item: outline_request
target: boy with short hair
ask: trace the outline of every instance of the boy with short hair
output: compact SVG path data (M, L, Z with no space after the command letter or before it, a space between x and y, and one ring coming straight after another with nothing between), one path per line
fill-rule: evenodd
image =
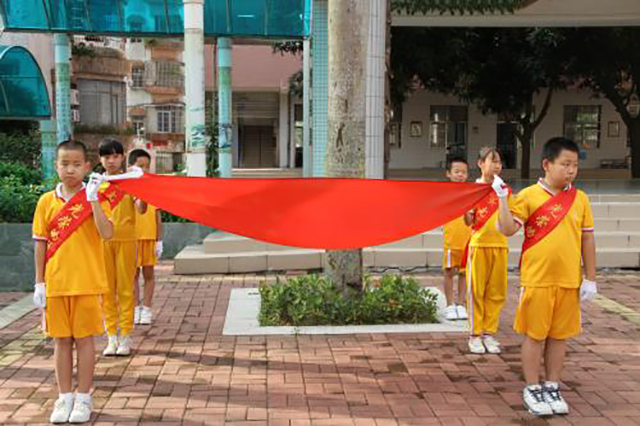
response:
M101 187L104 191L113 190L113 196L109 198L113 212L114 228L114 237L109 241L103 242L104 257L109 287L109 291L103 296L103 306L108 338L108 342L103 352L104 356L127 356L131 354L132 341L130 335L133 329L134 315L134 281L137 264L136 212L146 212L146 204L123 192L113 185L107 182ZM124 152L124 147L118 140L106 138L99 145L100 161L108 176L123 174Z
M91 390L93 380L95 357L94 336L104 334L104 329L100 297L108 290L106 273L103 260L102 240L109 240L113 235L113 225L111 221L111 210L108 202L99 200L99 189L103 178L93 173L85 188L83 180L90 170L86 147L79 141L67 141L58 145L55 165L60 181L55 190L40 196L33 219L33 237L35 241L35 258L36 281L33 304L44 311L44 332L55 341L54 358L59 395L50 418L51 423L83 423L89 421L92 409ZM78 385L76 395L72 394L73 352L74 343L77 352Z
M162 254L163 246L162 237L163 231L160 210L149 204L145 214L136 213L136 229L138 241L138 251L137 268L134 283L134 290L136 305L134 309L134 324L150 325L152 321L152 313L151 309L155 286L154 268ZM149 173L151 162L151 155L143 149L135 149L129 153L129 165L140 167L145 173ZM137 305L140 300L140 292L139 279L140 271L142 271L144 282L142 305Z
M508 236L515 234L520 227L524 227L525 239L522 250L521 265L521 292L513 329L526 336L522 347L522 363L527 386L523 391L524 406L534 415L568 414L569 409L559 390L560 377L564 364L568 340L581 332L580 303L593 300L597 292L595 277L595 253L594 220L587 195L573 186L578 171L579 147L573 141L563 138L554 138L545 143L542 164L545 175L538 183L523 190L519 193L513 206L509 208L505 201L506 193L500 179L494 182L493 187L500 200L499 226L502 232ZM546 382L540 384L540 361L544 357Z
M443 259L444 289L447 305L443 312L447 320L466 320L468 317L465 307L466 303L466 286L465 269L462 265L463 256L466 247L471 237L471 228L465 223L464 216L461 217L444 225L443 230ZM447 163L447 169L446 176L453 182L466 182L468 178L468 163L464 158L458 157L450 159ZM454 286L453 282L456 275L458 276L458 284L457 301L454 297Z

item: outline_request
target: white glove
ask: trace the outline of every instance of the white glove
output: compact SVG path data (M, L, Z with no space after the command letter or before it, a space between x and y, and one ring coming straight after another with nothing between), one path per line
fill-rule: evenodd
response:
M580 300L584 302L589 302L593 300L598 293L597 286L596 282L584 279L580 288Z
M90 174L90 178L85 190L86 190L87 201L92 202L96 202L99 200L98 196L101 185L105 181L103 175L95 173Z
M33 301L36 308L44 309L46 306L46 287L44 283L36 283L34 288Z
M155 254L157 259L160 259L162 255L163 251L163 242L164 241L160 240L156 242L155 249Z
M142 175L144 173L142 169L138 166L133 165L128 168L128 172L133 172L133 173Z
M496 175L492 184L492 187L496 194L499 198L505 198L509 195L509 191L507 186L504 182L500 177Z

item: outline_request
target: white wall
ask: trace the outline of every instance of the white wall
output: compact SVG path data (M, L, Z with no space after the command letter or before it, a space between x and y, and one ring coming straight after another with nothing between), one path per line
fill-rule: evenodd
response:
M563 109L565 105L602 105L600 148L586 149L586 158L580 165L585 168L599 168L601 159L624 159L628 154L626 143L627 134L626 127L610 102L604 98L595 99L590 92L573 90L554 94L551 106L545 119L536 132L532 151L531 168L536 169L541 160L541 150L544 142L553 137L563 135ZM446 152L445 148L439 147L433 148L429 146L429 132L430 106L435 105L464 105L457 98L424 91L418 91L411 95L404 105L402 131L402 142L400 148L392 147L390 168L402 169L439 168L445 160ZM495 146L497 138L497 117L493 115L484 115L474 106L470 104L468 118L468 160L473 163L481 147L486 145ZM415 121L422 122L423 132L422 137L410 137L410 124ZM618 137L609 137L607 133L609 121L619 121L620 133ZM544 94L540 94L536 100L536 110L541 111ZM518 164L520 165L520 148L518 154Z

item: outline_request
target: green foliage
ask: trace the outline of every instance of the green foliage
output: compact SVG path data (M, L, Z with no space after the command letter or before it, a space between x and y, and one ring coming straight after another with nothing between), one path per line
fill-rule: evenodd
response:
M39 197L49 189L41 185L32 185L24 184L19 177L10 176L0 177L0 223L31 223Z
M21 163L9 162L0 162L0 179L11 177L17 178L15 179L23 185L36 185L40 184L42 177L41 171L27 166Z
M419 285L414 279L397 276L384 276L376 287L368 279L362 296L345 298L326 277L310 275L294 278L268 286L264 285L260 287L261 301L261 309L259 319L261 326L292 326L337 325L388 324L415 323L437 323L436 316L437 308L435 295Z
M161 211L161 218L163 223L190 223L191 221L187 219L180 217L165 211Z
M40 169L40 156L41 144L39 132L33 131L27 134L19 133L0 133L0 162L5 162L20 163L35 169Z

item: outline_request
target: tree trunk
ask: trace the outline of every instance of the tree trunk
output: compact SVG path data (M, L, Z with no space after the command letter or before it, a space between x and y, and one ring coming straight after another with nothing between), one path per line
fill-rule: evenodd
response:
M631 149L631 177L635 179L640 178L640 117L634 119L633 118L628 126L628 130L630 139Z
M358 0L330 0L328 4L329 61L328 80L328 137L326 155L326 171L328 177L364 178L366 149L365 142L366 118L366 71L369 25L369 2ZM362 250L350 250L346 251L327 251L325 272L343 294L348 294L349 287L361 291L363 283L363 267Z
M520 142L522 147L521 168L521 179L530 179L530 171L531 167L530 163L531 153L531 147L533 135L533 130L530 124L526 124L522 126L522 133L518 133L518 138Z

